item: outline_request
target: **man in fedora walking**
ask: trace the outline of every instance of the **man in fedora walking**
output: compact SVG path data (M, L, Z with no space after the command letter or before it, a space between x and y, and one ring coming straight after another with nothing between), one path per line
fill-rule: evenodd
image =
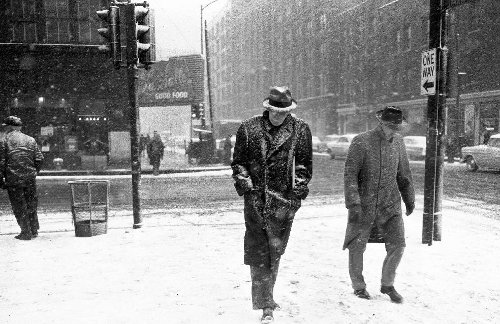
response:
M37 214L37 200L36 176L42 166L43 156L35 140L31 137L21 132L22 123L21 119L15 116L8 116L1 125L5 127L5 136L0 142L0 179L7 190L12 209L18 223L21 229L21 233L15 237L21 240L30 240L38 235L39 224Z
M308 184L312 176L312 139L309 127L304 121L291 115L291 111L297 107L296 101L292 98L290 90L286 87L271 87L269 97L262 102L265 110L261 116L253 117L242 122L237 132L232 164L234 184L238 195L244 196L244 214L246 230L244 240L244 263L249 265L252 282L252 303L254 309L263 309L261 323L269 323L273 321L273 310L278 307L272 296L281 256L285 251L294 217L301 204L301 200L306 198L309 192Z
M402 131L404 120L401 110L396 107L390 106L376 113L380 124L376 128L356 136L351 143L345 163L344 178L345 204L348 210L348 221L343 249L349 249L349 272L355 295L361 298L370 299L363 276L363 255L371 233L376 231L385 241L386 255L382 268L381 292L388 295L393 302L401 303L404 298L394 289L394 281L397 268L402 258L405 246L405 236L401 205L401 196L406 208L406 215L410 215L413 211L415 206L415 197L413 183L405 146L402 136L397 132Z

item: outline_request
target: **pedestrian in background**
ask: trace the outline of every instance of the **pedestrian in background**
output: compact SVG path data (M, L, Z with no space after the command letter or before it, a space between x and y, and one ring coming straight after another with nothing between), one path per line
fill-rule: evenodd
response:
M159 169L162 158L163 160L164 152L164 144L162 141L160 136L157 131L154 131L153 137L149 142L147 146L147 152L150 162L150 163L153 167L153 172L154 176L159 174Z
M349 249L349 272L355 295L361 298L370 299L363 276L363 255L371 233L379 234L385 242L386 256L382 267L381 292L388 295L393 302L401 303L404 298L394 289L394 281L397 268L402 258L405 246L405 238L404 225L402 217L401 202L402 197L406 207L406 215L410 215L414 211L415 199L413 183L405 146L403 138L398 132L402 130L403 118L401 109L390 106L376 113L380 123L376 128L356 136L351 143L345 163L344 180L345 204L348 209L348 221L343 249Z
M12 209L18 223L21 229L21 233L14 238L22 240L29 240L38 236L39 224L37 213L37 207L38 201L36 183L36 177L40 170L43 162L43 156L34 138L22 133L21 131L22 123L21 119L15 116L8 116L1 125L5 127L5 135L0 143L0 175L2 186L7 190Z
M269 97L262 102L265 110L262 116L257 116L243 121L237 132L232 164L234 184L238 195L244 196L244 214L246 230L244 240L244 263L250 266L250 272L252 283L252 299L253 309L263 309L262 323L270 323L273 319L273 310L279 305L274 301L273 292L281 256L285 251L295 214L301 205L301 200L306 198L309 192L308 184L312 176L312 139L309 127L303 120L293 117L290 112L298 106L287 87L271 87Z

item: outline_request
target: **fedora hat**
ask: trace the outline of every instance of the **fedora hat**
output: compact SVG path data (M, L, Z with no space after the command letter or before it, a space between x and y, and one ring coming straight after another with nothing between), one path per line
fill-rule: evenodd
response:
M3 121L2 126L22 126L22 122L20 118L16 116L7 116Z
M266 110L272 111L285 112L289 112L297 107L296 101L292 98L291 93L288 87L282 86L274 86L270 88L270 93L268 97L263 101L263 105Z
M402 111L398 107L392 106L386 106L385 108L376 112L376 118L382 123L394 129L401 130L407 123L404 117Z

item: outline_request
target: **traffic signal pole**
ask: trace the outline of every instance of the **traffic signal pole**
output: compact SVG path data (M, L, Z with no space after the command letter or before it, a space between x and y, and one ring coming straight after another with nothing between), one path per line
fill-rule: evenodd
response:
M446 98L447 52L445 41L446 21L443 0L430 0L429 27L429 49L437 48L436 76L436 94L428 96L427 111L427 142L425 164L424 197L424 205L422 239L422 244L432 245L432 241L441 241L442 209L443 177L444 153L445 145L443 138L445 133L446 117L445 106Z
M108 9L96 11L97 16L107 23L106 28L99 28L98 32L107 40L107 44L102 49L110 52L112 58L116 69L121 68L122 56L120 40L120 11L124 9L126 40L126 60L129 103L130 136L131 146L132 199L133 207L133 215L134 221L133 228L142 228L142 218L140 204L140 193L139 193L141 173L140 148L140 122L139 109L137 101L137 85L139 62L147 71L155 60L155 55L153 41L153 37L150 31L153 27L148 15L149 11L149 5L147 1L140 3L135 3L130 0L125 1L112 1Z
M131 139L131 162L132 184L132 194L133 216L134 221L133 228L142 228L142 217L140 205L140 195L139 191L141 178L141 169L139 139L140 130L139 115L139 108L137 102L137 90L138 68L138 63L135 10L135 4L131 3L125 5L126 31L126 49L127 71L127 77L129 101L130 141Z

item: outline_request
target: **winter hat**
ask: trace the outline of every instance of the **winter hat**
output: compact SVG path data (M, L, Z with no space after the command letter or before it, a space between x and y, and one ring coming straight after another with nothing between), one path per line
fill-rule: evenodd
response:
M268 97L263 101L264 108L269 111L288 112L296 108L298 103L292 98L290 90L285 86L274 86L270 88L270 93Z
M397 130L401 130L407 124L402 112L398 107L392 106L388 106L381 110L377 111L376 114L377 119L382 123L388 126Z
M22 122L20 118L16 116L9 116L4 119L2 126L22 126Z

